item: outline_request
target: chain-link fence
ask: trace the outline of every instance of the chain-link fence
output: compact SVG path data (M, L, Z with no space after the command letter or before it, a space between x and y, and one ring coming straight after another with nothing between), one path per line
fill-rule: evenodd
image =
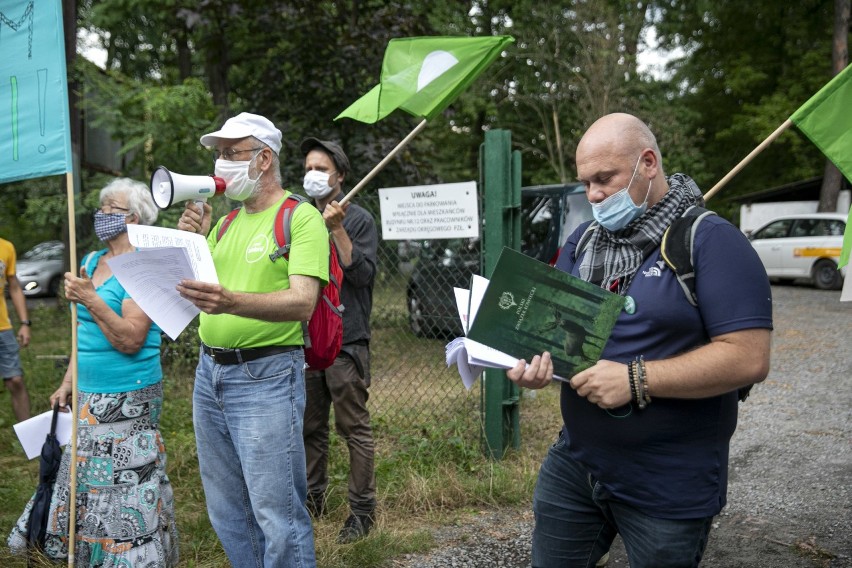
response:
M379 227L378 270L374 291L372 317L370 409L374 422L404 427L427 422L457 423L469 437L477 434L479 426L480 393L478 384L469 391L464 388L455 366L447 368L445 361L445 345L451 339L462 334L452 287L468 288L471 273L480 273L479 249L466 241L382 241ZM381 225L377 201L375 209L369 201L362 204Z
M397 432L429 424L439 424L451 427L470 440L478 439L481 431L481 380L469 391L464 388L455 366L446 367L445 346L452 338L463 335L452 287L469 288L471 275L482 273L480 239L409 241L383 241L380 234L377 272L372 313L370 409L373 423L386 431ZM524 189L522 195L522 251L543 261L552 260L560 244L574 225L588 215L588 205L580 185L543 186ZM181 335L181 341L164 343L163 366L176 376L192 377L198 354L197 320ZM356 202L373 215L380 232L380 207L377 193L361 192Z
M371 351L372 361L371 411L375 421L403 425L427 421L454 421L463 425L468 436L478 436L480 424L481 380L469 391L464 389L455 366L447 368L445 362L445 345L451 339L462 334L452 287L469 288L471 273L482 274L480 239L463 239L420 241L384 241L380 239L378 253L378 272L374 292ZM591 218L590 208L581 184L523 187L521 198L521 251L544 262L554 262L559 247L578 224ZM380 207L375 194L359 195L359 204L370 212L380 226Z

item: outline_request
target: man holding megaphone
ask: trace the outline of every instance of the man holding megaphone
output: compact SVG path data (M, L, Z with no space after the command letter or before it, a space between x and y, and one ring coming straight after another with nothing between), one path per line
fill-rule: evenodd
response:
M202 343L193 396L193 416L201 475L210 519L233 567L303 567L316 565L311 522L305 503L307 487L302 425L305 403L303 336L301 322L309 320L328 277L329 238L320 212L312 207L297 207L293 212L289 258L269 259L277 247L272 231L277 211L290 192L282 188L279 161L282 134L267 118L245 112L227 120L220 130L200 137L201 143L216 150L215 175L226 182L225 195L243 204L239 213L231 220L227 232L219 231L224 217L211 230L210 205L203 203L204 214L189 200L177 225L180 229L207 235L220 285L190 280L181 282L177 291L201 310L199 333Z

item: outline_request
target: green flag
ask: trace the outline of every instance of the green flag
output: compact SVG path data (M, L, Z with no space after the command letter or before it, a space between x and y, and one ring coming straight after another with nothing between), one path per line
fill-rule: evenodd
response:
M809 100L791 115L790 119L837 167L848 180L852 181L852 65L848 65Z
M507 45L515 40L509 36L488 36L484 37L430 37L398 38L390 41L384 55L380 83L338 115L335 119L346 117L367 123L374 123L384 118L398 108L423 119L431 119L445 108L491 63L496 59Z
M842 268L848 264L850 257L850 252L852 249L852 208L850 208L846 224L841 252L838 262L838 268ZM852 277L852 275L848 275L847 277Z

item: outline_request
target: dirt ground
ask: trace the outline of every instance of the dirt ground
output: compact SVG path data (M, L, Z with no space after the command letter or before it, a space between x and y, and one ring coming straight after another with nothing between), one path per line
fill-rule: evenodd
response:
M852 341L852 303L839 303L840 292L825 292L801 285L773 285L774 322L772 365L768 379L754 388L748 400L741 404L738 428L732 441L728 505L716 519L702 565L707 568L831 568L852 567L852 414ZM528 507L517 510L484 511L452 527L439 528L434 535L440 546L428 554L408 556L393 564L398 567L529 567L529 544L533 521ZM612 548L608 567L626 567L629 563L619 538Z

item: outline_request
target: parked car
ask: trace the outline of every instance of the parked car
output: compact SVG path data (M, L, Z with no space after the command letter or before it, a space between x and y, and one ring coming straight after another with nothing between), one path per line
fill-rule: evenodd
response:
M842 288L846 269L838 270L838 259L840 254L846 223L846 215L838 213L812 213L808 214L789 215L776 218L750 234L749 238L764 266L769 277L776 280L790 280L804 278L811 280L816 288L830 290Z
M452 287L469 288L471 276L479 273L481 252L480 239L425 240L417 247L418 255L407 286L407 301L410 327L417 336L440 337L457 336L463 334ZM576 183L521 188L521 252L554 265L561 246L572 231L582 222L592 219L591 209L582 184Z
M64 244L60 241L48 241L36 245L21 255L17 261L16 274L25 296L56 296L65 271Z

